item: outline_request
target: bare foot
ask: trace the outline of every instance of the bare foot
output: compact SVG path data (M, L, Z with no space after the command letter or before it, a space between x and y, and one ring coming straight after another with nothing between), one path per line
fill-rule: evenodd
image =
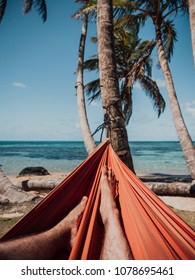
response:
M113 213L113 211L117 213L115 214L118 214L118 210L117 209L115 200L116 192L117 185L118 183L112 170L106 166L103 166L102 171L101 179L100 184L101 184L100 189L101 187L101 197L100 208L100 212L102 219L103 223L105 223Z
M0 259L17 259L24 260L22 259L34 260L43 259L41 260L52 259L67 259L74 242L77 232L78 220L84 209L87 201L87 197L83 197L82 201L60 222L55 226L49 230L42 233L24 237L0 244Z
M101 193L100 212L102 219L104 224L105 232L101 254L100 258L106 260L104 259L111 260L124 260L133 259L130 248L120 221L120 215L115 200L116 190L118 183L112 170L105 166L102 169L101 181L100 182Z
M66 249L69 251L70 251L75 241L76 236L78 228L78 221L84 210L86 205L87 199L88 198L84 196L81 201L67 216L52 229L51 230L53 231L53 235L54 233L58 235L58 238L62 239Z

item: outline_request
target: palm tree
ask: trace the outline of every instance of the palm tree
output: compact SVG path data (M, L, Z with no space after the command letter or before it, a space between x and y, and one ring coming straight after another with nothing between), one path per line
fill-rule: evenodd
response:
M107 120L107 136L109 137L114 150L127 166L134 172L134 168L129 145L128 140L127 131L125 127L125 121L123 117L121 104L120 97L118 80L117 76L115 54L114 46L113 25L113 19L112 0L97 0L97 23L98 45L99 66L100 74L101 98L103 110L104 110L104 119Z
M123 116L125 120L125 126L129 123L130 118L132 114L132 98L133 86L135 82L139 81L147 96L151 98L153 102L153 106L157 111L159 116L164 110L165 106L165 102L155 81L151 77L152 62L149 56L151 51L154 47L154 42L148 41L141 41L138 37L138 29L134 26L130 33L127 29L115 28L114 32L115 40L116 66L117 64L117 75L119 82L120 97L121 99ZM100 83L99 79L88 83L85 87L86 94L89 96L89 100L92 101L95 99L99 99L101 91L100 87ZM98 56L94 56L85 62L85 68L90 71L98 71ZM92 42L97 42L97 38L92 38Z
M82 136L84 143L86 149L89 155L94 149L95 149L96 145L91 133L88 121L85 103L84 91L83 78L83 73L84 55L86 36L87 32L88 20L88 16L89 15L85 14L83 20L82 31L80 39L79 51L78 58L77 79L76 83L77 95L78 112L79 114L80 124Z
M188 12L188 0L144 0L137 0L133 1L130 1L129 9L123 9L124 13L126 13L128 21L129 11L131 15L134 11L134 16L137 16L144 23L149 17L152 21L155 29L156 43L158 52L159 62L165 78L171 109L174 123L178 136L185 160L192 178L195 178L195 149L192 140L190 136L186 125L183 118L179 103L177 97L169 65L170 58L173 53L173 47L176 40L176 33L173 22L172 17L176 16L179 11L183 12L184 14ZM124 17L122 18L123 22L124 22Z
M192 46L194 61L194 65L195 63L195 1L193 0L189 0L189 6L190 22L191 32L192 42Z
M104 125L107 131L107 135L110 139L113 147L116 152L132 171L134 171L133 163L128 142L127 132L125 126L125 121L122 114L122 107L120 102L120 98L118 81L116 73L116 66L114 50L113 29L113 20L112 1L99 0L97 1L91 1L82 7L82 9L78 12L78 16L84 12L90 12L94 9L97 13L98 48L99 56L99 61L101 92L101 96L102 104L104 112Z

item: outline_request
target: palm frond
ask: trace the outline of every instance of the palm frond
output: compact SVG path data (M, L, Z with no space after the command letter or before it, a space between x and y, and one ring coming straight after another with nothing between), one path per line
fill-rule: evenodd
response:
M86 84L85 87L85 92L87 96L89 101L90 101L90 103L94 100L100 99L100 80L98 79L95 80Z
M153 49L155 45L155 42L151 41L149 45L148 43L144 55L141 51L141 55L139 56L137 60L133 60L133 62L131 65L131 66L130 70L126 76L128 80L127 86L130 87L131 87L136 80L137 80L141 73L148 74L149 78L151 76L152 66L152 60L150 59L149 58Z
M161 94L156 82L148 77L149 76L142 75L144 76L140 77L139 81L143 89L148 97L150 97L153 103L153 107L155 111L156 110L158 114L158 118L164 110L165 108L165 101L162 95Z
M169 62L170 62L171 57L173 54L174 44L177 40L177 34L174 27L173 21L169 20L165 20L167 21L163 21L163 25L161 29L162 33L162 38L164 46L165 53Z
M5 12L7 1L8 0L0 0L0 24L2 20Z
M131 15L133 11L137 10L136 9L136 5L135 1L121 0L113 0L113 16L116 20L117 17L117 19L121 18L126 15Z
M33 0L25 0L24 4L23 5L23 9L22 9L24 14L25 14L31 11L32 10Z
M173 0L171 1L166 1L162 7L162 8L164 12L167 8L167 12L168 10L167 14L171 14L178 15L176 14L180 11L184 14L188 13L188 8L189 4L187 3L190 1L186 0ZM166 15L165 16L166 18Z
M23 7L23 13L25 14L31 11L32 9L33 4L37 10L43 21L44 23L47 19L47 9L45 0L25 0Z
M151 58L149 56L145 61L144 65L143 63L144 70L147 75L147 76L151 77L152 75L152 68L153 62Z
M85 61L84 64L84 69L88 70L89 71L99 71L99 61L97 55L96 55L94 56L92 57L94 58Z
M82 19L83 17L83 15L88 14L89 16L89 21L91 21L95 19L96 19L97 2L96 0L92 0L84 1L80 0L82 1L75 1L80 3L83 4L81 8L71 16L75 19Z
M114 17L114 20L115 28L125 28L131 31L133 29L138 28L144 25L145 22L147 18L147 16L141 13L138 13L134 14L129 14L131 15L125 14L121 17Z
M133 102L132 97L132 90L131 86L129 89L127 86L126 81L125 79L121 81L120 86L120 93L122 108L122 112L124 117L125 123L125 125L129 125L128 124L132 115Z
M47 9L45 0L36 0L35 3L35 7L37 8L38 12L41 17L44 23L47 19Z
M136 62L142 58L147 57L151 54L153 49L155 45L154 41L146 40L141 42L139 41L137 41L137 45L135 47L134 45L134 50L131 56L131 60L135 63Z
M98 42L98 38L95 36L94 36L90 38L90 41L93 43L97 43Z

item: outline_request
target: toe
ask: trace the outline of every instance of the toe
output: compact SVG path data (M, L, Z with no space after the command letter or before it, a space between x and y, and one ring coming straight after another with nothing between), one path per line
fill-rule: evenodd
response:
M104 176L108 176L108 168L105 164L102 168L102 175Z

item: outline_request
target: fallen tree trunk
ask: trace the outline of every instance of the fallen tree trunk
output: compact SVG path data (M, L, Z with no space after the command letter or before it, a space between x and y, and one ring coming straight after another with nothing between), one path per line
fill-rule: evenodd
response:
M22 189L28 192L29 191L33 191L31 190L38 191L49 191L53 189L55 187L60 183L61 183L62 179L58 178L29 178L31 179L24 180L18 183L17 186L17 187Z
M148 187L150 189L156 194L158 195L171 196L182 196L195 197L195 181L193 181L190 183L173 182L171 183L153 182L149 182L145 183Z
M173 182L169 183L157 182L145 182L149 189L151 189L154 193L158 195L171 196L184 196L195 197L195 181L186 183L180 182ZM57 186L63 179L61 178L30 178L30 179L22 181L18 183L17 187L21 188L26 191L45 191L50 190Z

